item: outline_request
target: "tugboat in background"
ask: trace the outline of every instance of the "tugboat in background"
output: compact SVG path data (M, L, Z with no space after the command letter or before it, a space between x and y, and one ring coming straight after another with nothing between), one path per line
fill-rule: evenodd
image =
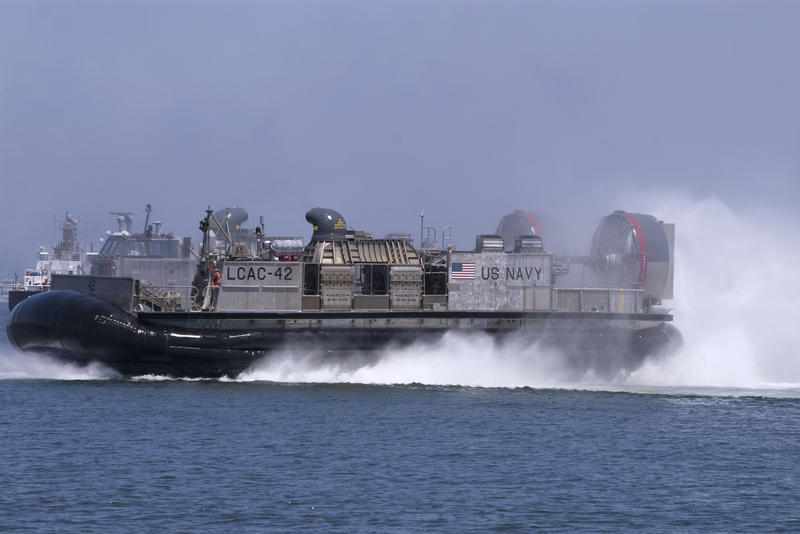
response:
M14 283L8 293L8 302L9 310L13 309L18 303L30 296L49 290L53 274L83 274L83 259L84 255L77 240L77 219L66 212L61 225L62 239L50 252L41 247L37 255L37 260L35 268L25 270L22 284Z

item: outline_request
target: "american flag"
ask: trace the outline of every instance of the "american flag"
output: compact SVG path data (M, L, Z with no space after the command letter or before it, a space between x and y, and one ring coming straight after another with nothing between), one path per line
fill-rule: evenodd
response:
M452 264L451 277L452 280L474 280L475 276L475 262L455 262Z

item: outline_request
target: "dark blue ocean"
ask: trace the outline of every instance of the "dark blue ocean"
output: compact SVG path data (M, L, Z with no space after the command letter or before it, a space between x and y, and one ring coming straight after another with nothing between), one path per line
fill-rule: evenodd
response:
M483 360L487 386L404 382L420 365L421 355L401 353L373 384L348 383L341 378L378 375L314 374L313 370L282 370L277 382L274 373L239 381L165 380L155 376L123 381L96 369L75 369L13 353L2 334L0 352L0 531L39 532L458 532L577 531L602 532L639 531L800 532L800 390L793 386L756 388L637 385L624 380L598 384L587 381L559 386L520 386L512 381L514 366L492 379L494 364ZM441 364L418 374L434 377L447 362L439 351L432 355ZM451 354L451 366L470 364Z

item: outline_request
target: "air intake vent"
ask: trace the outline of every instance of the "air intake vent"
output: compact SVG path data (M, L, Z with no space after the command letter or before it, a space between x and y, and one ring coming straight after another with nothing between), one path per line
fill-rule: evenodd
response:
M541 237L534 235L531 236L518 236L515 240L514 252L520 253L527 252L543 252L543 241Z
M494 234L485 234L476 236L476 245L475 252L504 252L504 244L501 236Z

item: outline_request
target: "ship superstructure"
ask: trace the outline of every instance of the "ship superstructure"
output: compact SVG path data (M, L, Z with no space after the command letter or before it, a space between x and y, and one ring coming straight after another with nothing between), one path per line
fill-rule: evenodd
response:
M108 234L100 250L96 253L88 253L89 274L93 276L127 277L146 282L147 301L157 298L167 299L186 305L192 297L192 281L197 261L193 254L191 238L177 238L170 232L161 232L162 222L150 220L152 209L149 203L145 209L145 221L141 232L132 232L132 212L111 212L116 218L119 231Z

